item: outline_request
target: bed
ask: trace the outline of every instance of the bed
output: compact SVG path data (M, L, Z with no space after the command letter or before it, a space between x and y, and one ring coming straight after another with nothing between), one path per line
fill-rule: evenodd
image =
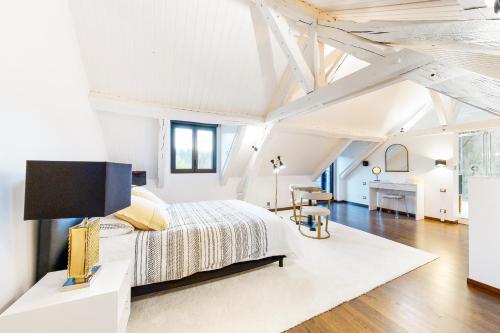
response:
M130 258L132 277L132 295L136 296L152 292L180 287L244 271L275 262L282 266L284 257L293 255L291 243L294 243L297 236L285 224L289 221L282 219L263 208L238 200L219 200L172 204L166 208L171 218L169 227L163 231L137 231L116 237L100 238L100 262L104 264L110 261ZM54 240L54 233L61 233L61 231L49 230ZM41 230L41 239L45 237ZM43 257L38 260L46 262ZM54 267L48 271L62 267Z

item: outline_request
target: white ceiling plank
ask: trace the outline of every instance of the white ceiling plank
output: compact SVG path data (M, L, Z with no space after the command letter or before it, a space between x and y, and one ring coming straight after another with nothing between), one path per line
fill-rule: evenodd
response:
M315 170L311 176L311 181L313 181L317 179L325 170L329 165L337 159L337 157L341 155L353 141L354 140L348 139L340 139L338 143L334 146L331 152L324 158L320 164Z
M314 77L298 45L284 16L276 12L265 5L263 1L259 1L257 5L268 24L268 25L278 42L282 50L285 54L292 68L292 70L305 92L309 93L314 90Z
M219 124L254 125L258 125L263 123L263 117L251 115L235 114L210 110L198 110L186 108L169 106L155 103L149 103L119 98L95 93L90 93L89 98L90 104L95 110L145 117L161 119L166 117L172 119L186 121L202 122Z
M240 181L237 188L237 197L240 201L246 199L248 192L249 187L257 176L262 162L264 148L270 137L274 128L274 124L267 124L260 139L256 145L257 151L254 151L243 173L243 176Z
M318 22L323 26L334 27L355 35L375 42L397 44L438 44L441 46L445 45L450 48L461 49L472 49L482 53L500 54L500 26L499 21L493 20L474 20L427 22L415 21L411 22L393 21L372 21L363 23L348 21L339 21L326 20Z
M385 143L385 139L384 141L378 142L373 142L369 148L357 158L352 161L351 162L340 174L339 177L343 180L347 178L362 162L363 161L367 159L380 147Z
M231 173L231 169L235 163L236 157L239 153L243 145L248 126L244 125L239 127L236 133L230 148L229 154L226 160L226 164L223 167L220 173L220 185L225 186L229 178L229 174Z
M368 92L373 91L394 83L398 81L401 75L411 70L422 66L433 60L429 57L410 50L402 50L391 55L333 83L315 91L272 112L266 118L266 122L279 121L289 117L311 112L327 106L342 102Z

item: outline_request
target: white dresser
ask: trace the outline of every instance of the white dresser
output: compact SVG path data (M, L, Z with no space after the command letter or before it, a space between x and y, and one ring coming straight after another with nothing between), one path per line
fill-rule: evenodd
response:
M0 316L0 332L7 332L26 333L31 332L44 333L65 332L80 333L87 332L100 333L125 332L130 312L130 297L131 283L128 260L104 263L89 287L65 291L61 291L61 287L66 279L66 271L50 272L22 296Z
M379 203L378 197L379 193L386 193L401 194L405 195L409 208L410 213L414 213L417 220L424 219L424 185L421 183L417 184L413 183L399 183L379 181L371 181L369 184L369 210L376 210Z

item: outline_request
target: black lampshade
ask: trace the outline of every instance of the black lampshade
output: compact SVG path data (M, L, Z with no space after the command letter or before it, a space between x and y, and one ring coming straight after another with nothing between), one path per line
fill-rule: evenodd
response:
M447 161L442 159L438 159L440 160L435 160L435 166L438 166L443 167L447 165Z
M146 171L132 171L132 184L138 186L142 186L146 185Z
M51 219L85 217L102 217L129 206L131 201L131 164L104 162L37 161L27 161L26 168L26 176L25 199L24 220L41 219Z

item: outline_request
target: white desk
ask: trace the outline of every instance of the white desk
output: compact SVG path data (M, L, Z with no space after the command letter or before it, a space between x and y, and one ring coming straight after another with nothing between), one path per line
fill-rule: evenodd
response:
M378 196L379 192L403 194L406 198L409 208L410 213L414 213L416 217L416 220L424 219L424 189L423 184L400 183L396 183L380 181L371 181L369 184L369 210L376 210L378 206Z
M130 311L130 285L129 260L104 263L92 282L90 287L65 291L61 291L62 285L66 279L66 270L48 273L0 316L0 332L36 333L50 333L61 332L84 333L88 332L103 333L125 332Z

